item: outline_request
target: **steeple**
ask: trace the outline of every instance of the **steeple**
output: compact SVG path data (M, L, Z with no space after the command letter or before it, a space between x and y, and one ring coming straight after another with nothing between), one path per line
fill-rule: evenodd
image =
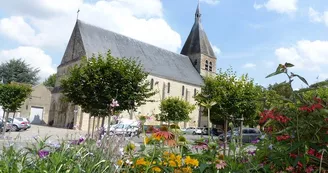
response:
M205 32L202 25L201 24L201 18L200 7L199 3L198 3L195 15L195 20L194 24L186 41L182 49L181 54L189 56L189 55L196 54L198 53L207 55L212 58L216 58L212 48Z
M181 51L181 54L188 56L196 69L202 76L210 75L215 74L216 70L216 58L214 52L205 32L201 23L201 17L199 1L197 7L195 14L195 20L193 26L185 43Z

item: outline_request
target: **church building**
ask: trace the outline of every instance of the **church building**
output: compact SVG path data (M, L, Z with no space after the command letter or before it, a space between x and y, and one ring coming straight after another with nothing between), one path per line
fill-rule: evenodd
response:
M216 70L216 58L210 43L202 26L200 9L198 4L195 16L195 21L188 37L182 49L180 54L163 49L131 38L99 27L88 24L80 20L77 20L61 62L57 69L57 76L56 85L52 93L52 99L50 109L48 124L57 127L67 127L73 124L80 127L83 130L87 130L90 125L100 121L89 117L89 115L82 112L79 107L62 101L62 97L60 85L60 79L64 76L68 74L68 68L80 63L82 56L90 57L94 54L106 54L110 49L112 56L120 58L127 57L136 58L142 64L145 71L149 73L148 79L150 82L150 87L157 92L151 99L155 100L139 107L136 112L131 115L126 112L122 113L123 118L131 119L135 119L137 115L153 115L159 113L159 107L161 100L171 96L180 97L193 104L197 104L193 97L200 91L203 84L203 76L215 74ZM198 105L197 107L190 115L191 120L180 124L181 128L190 126L194 127L207 125L207 116L202 117L202 113ZM154 124L157 122L148 122Z

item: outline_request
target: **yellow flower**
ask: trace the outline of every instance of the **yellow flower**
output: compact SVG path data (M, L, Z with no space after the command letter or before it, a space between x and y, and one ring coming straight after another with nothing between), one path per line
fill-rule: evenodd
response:
M174 154L172 152L169 157L171 161L172 160L175 160L176 158Z
M148 138L147 135L144 139L144 143L147 144L150 142L150 138Z
M147 165L147 161L144 160L144 158L139 158L136 162L137 167L138 165L142 165L146 166Z
M154 167L151 169L155 172L161 172L161 169L158 167Z
M160 135L153 135L153 138L158 141L160 141L162 139Z
M186 168L182 168L182 171L185 173L192 173L192 169L189 167L184 167Z
M175 161L176 159L177 164L178 162L178 167L181 167L181 159L182 159L181 155L177 155Z
M199 164L198 160L196 159L191 159L190 156L187 156L185 160L185 164L188 165L195 166L196 168Z
M169 166L172 167L176 167L177 165L175 161L171 160L169 162Z
M183 172L179 169L175 169L174 172L175 173L181 173Z
M117 163L117 165L121 165L119 166L123 165L123 161L122 160L118 160Z

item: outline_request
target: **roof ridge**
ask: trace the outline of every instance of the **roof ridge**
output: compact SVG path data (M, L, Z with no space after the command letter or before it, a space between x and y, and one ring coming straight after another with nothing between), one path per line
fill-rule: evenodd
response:
M139 40L125 35L121 34L117 32L115 32L111 30L103 28L99 26L93 25L84 21L83 21L79 19L78 18L77 22L80 22L86 25L88 25L102 30L114 33L115 34L125 37L147 45L152 46L165 51L178 55L188 58L189 58L189 57L180 53L178 53L162 48L152 44L148 43L144 41ZM79 25L78 26L79 28Z

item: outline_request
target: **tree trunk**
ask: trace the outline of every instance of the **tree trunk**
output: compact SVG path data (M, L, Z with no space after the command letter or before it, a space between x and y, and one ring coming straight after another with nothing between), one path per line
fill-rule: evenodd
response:
M240 141L240 147L241 147L243 143L242 139L243 139L242 135L243 121L243 115L242 115L240 127L240 137L239 135Z
M210 139L210 137L213 141L213 136L211 134L211 128L210 115L210 108L208 108L208 130L207 128L208 135L208 139Z
M13 115L13 120L15 118L16 110Z
M101 127L104 128L105 118L105 116L102 117Z
M7 111L6 114L5 120L3 124L3 136L5 139L6 128L7 130L7 123L9 115L9 111Z
M93 116L93 121L92 132L92 136L91 134L93 140L94 134L95 125L96 121L95 123L96 117L97 116Z
M226 156L227 141L227 136L228 126L228 122L226 118L225 117L224 124L224 156Z
M90 127L91 119L91 114L89 114L88 128L88 137L90 137L90 129L91 125Z

